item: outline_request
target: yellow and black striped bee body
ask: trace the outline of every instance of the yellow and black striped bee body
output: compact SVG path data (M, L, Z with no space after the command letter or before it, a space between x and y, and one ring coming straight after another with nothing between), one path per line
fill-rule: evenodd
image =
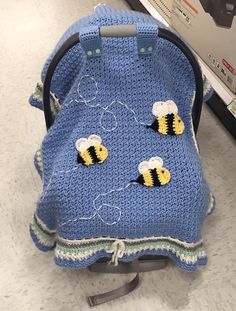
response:
M162 182L160 178L159 179L159 174L157 170L158 169L150 169L144 173L140 175L139 176L136 181L137 182L142 185L148 186L150 187L161 186L162 184Z
M105 154L106 154L105 147L101 145L96 145L98 146L91 146L86 150L85 150L78 154L78 155L77 159L78 163L83 163L81 164L88 165L98 163L102 163L105 159L104 153Z
M164 135L173 135L171 136L182 134L184 130L184 126L183 122L180 117L176 114L171 113L164 116L157 117L154 122L146 127L151 128L156 131Z
M94 135L90 135L87 140L87 138L81 138L76 141L76 148L79 152L78 156L77 157L77 162L80 164L86 165L86 166L98 163L103 163L106 159L108 156L108 151L106 147L102 145L102 140L100 136L93 134Z
M155 102L153 106L152 113L155 117L155 121L150 125L147 125L147 128L151 128L157 132L158 132L164 135L179 135L183 133L185 128L184 123L178 114L178 108L176 104L171 100L169 100L165 102Z
M140 174L136 180L135 180L131 182L136 182L140 184L148 187L152 187L163 186L169 182L171 178L171 176L169 170L163 167L163 162L161 158L157 157L153 157L148 161L144 161L139 164L139 170Z

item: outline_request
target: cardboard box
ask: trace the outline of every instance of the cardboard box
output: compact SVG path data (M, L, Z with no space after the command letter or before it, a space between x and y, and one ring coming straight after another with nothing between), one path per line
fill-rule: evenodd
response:
M180 34L208 65L223 81L233 93L236 93L236 11L236 0L173 0L171 19L171 26L177 30Z

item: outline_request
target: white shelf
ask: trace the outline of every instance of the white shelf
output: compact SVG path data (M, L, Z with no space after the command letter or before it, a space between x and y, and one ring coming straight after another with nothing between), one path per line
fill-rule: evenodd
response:
M155 18L161 22L168 27L169 27L169 24L168 23L159 13L152 5L148 0L139 0L149 13Z
M199 56L197 53L195 53L202 69L202 71L207 78L218 95L219 95L226 105L230 104L236 97L236 95L231 92L227 87L217 76L209 67ZM168 23L152 5L148 0L139 0L146 9L153 17L157 19L161 22L168 27L171 27Z

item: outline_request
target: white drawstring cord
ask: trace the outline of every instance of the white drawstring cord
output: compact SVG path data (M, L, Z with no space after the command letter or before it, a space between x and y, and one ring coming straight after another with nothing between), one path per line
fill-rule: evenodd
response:
M109 253L113 253L111 261L110 260L109 264L114 264L116 267L118 264L118 259L123 257L125 249L125 244L124 242L120 240L115 240L112 245L111 250L108 250Z

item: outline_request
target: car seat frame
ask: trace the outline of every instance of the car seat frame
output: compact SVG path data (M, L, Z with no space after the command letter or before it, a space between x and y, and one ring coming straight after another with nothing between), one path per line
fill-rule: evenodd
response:
M89 271L93 272L112 273L137 273L133 279L128 283L114 290L101 294L88 297L88 302L90 306L98 305L120 297L129 293L138 286L139 278L139 272L143 272L161 269L165 267L167 263L167 257L161 256L143 256L131 262L125 263L120 261L118 266L109 265L106 258L100 260L88 267ZM158 36L172 43L179 48L186 57L191 65L195 76L195 97L192 109L192 116L194 132L197 133L201 114L203 99L203 83L201 69L194 55L187 45L176 35L172 32L163 28L158 28ZM44 113L47 130L52 126L54 119L50 104L50 92L53 75L59 63L67 52L76 45L80 43L80 33L76 33L69 38L68 38L58 50L49 65L43 83L43 101ZM137 25L112 25L110 26L102 26L98 29L101 37L133 37L137 35Z

